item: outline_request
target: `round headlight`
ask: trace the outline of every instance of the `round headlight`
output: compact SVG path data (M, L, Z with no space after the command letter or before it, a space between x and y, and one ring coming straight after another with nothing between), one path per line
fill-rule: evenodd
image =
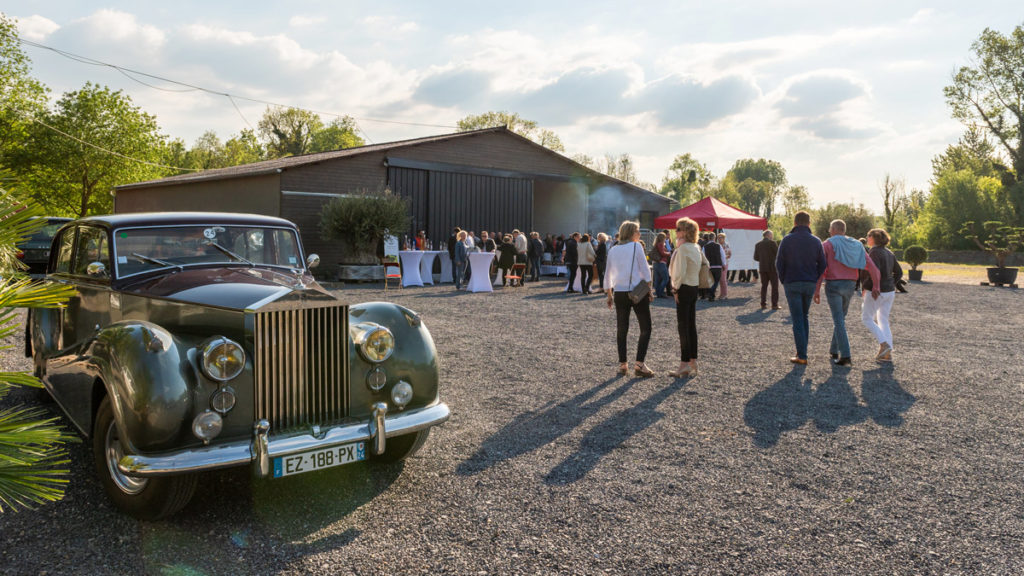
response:
M223 421L220 415L215 412L207 410L195 417L192 424L192 430L194 435L205 443L207 443L212 439L219 435L222 429Z
M391 397L392 401L397 407L402 408L406 406L413 398L413 388L408 382L400 381L395 384L391 391Z
M231 387L227 386L217 391L211 398L210 405L213 410L221 414L225 414L233 408L236 402L236 397L234 391Z
M204 373L213 380L220 381L230 380L238 376L244 368L245 362L245 353L241 346L228 338L217 337L207 341L202 347L202 365Z
M390 330L382 326L374 326L362 333L360 340L357 344L361 353L366 360L376 363L382 362L388 359L394 351L394 338Z

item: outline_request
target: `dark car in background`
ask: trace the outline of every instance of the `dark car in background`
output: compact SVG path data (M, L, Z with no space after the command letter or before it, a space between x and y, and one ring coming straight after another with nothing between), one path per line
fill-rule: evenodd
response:
M46 217L47 222L43 227L24 242L17 245L18 251L18 258L28 266L27 273L34 278L41 278L47 271L52 241L57 231L65 224L73 220L69 218Z
M33 310L29 352L45 387L79 430L91 439L96 470L108 496L121 509L140 518L164 518L185 506L196 489L198 472L234 466L249 466L258 478L278 478L368 459L395 461L411 456L425 443L431 427L448 420L449 408L438 397L439 367L433 339L417 313L383 301L348 305L320 286L310 272L318 257L304 257L298 230L288 220L256 215L212 213L156 213L89 217L64 225L55 236L47 279L76 288L66 308Z

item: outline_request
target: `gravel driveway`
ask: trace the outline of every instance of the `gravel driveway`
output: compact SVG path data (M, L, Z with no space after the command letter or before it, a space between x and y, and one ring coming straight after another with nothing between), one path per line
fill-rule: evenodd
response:
M810 365L794 368L788 311L761 312L753 284L731 285L729 300L699 306L701 375L679 382L664 375L679 358L674 312L667 300L657 302L649 363L660 375L649 380L614 376L614 317L600 296L564 295L561 282L547 278L538 284L486 294L458 293L449 285L388 292L388 298L420 312L435 339L442 363L442 396L452 409L452 420L434 432L424 450L402 466L358 464L279 480L256 481L244 470L207 474L191 504L177 516L157 524L135 521L111 509L95 476L86 443L70 446L71 482L66 499L31 512L0 514L0 574L657 574L710 573L791 574L1011 574L1024 572L1024 416L1022 412L1024 291L952 284L918 283L897 298L893 314L896 364L882 367L871 360L876 347L859 321L859 298L850 311L853 368L833 368L826 357L831 324L824 304L812 308ZM380 285L362 285L337 291L351 303L384 298ZM3 367L30 368L17 347L2 354ZM34 391L16 391L3 404L36 403Z

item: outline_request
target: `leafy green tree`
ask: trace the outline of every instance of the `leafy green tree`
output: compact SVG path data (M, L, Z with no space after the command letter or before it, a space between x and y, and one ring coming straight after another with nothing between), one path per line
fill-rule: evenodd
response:
M812 229L817 236L823 240L829 238L829 227L832 220L841 219L846 223L847 227L846 235L855 238L865 237L870 229L874 228L876 224L876 215L862 205L832 202L812 212Z
M1010 168L1006 169L1017 182L1024 182L1024 88L1024 32L1024 26L1018 26L1008 35L986 28L978 39L972 43L973 65L961 67L954 75L952 84L944 88L944 94L955 118L969 125L979 124L1000 143L1001 151L1010 159Z
M324 240L340 240L347 263L376 263L372 250L383 237L388 233L397 235L409 227L409 218L406 200L387 189L380 192L372 193L364 191L351 194L333 200L324 206L321 215L320 232Z
M748 179L766 184L758 190L764 190L764 196L758 205L747 204L748 208L743 208L750 212L761 215L767 218L772 215L778 196L784 191L787 184L786 171L778 161L763 159L741 159L736 162L726 175L726 179L730 179L738 185ZM746 202L754 201L754 197L749 197Z
M111 190L118 185L158 178L166 174L168 170L158 165L164 157L165 137L160 134L156 119L133 104L131 98L121 92L87 83L81 90L65 93L52 111L41 113L30 128L28 137L18 151L10 154L12 168L30 196L52 215L82 216L92 213L109 213L112 209Z
M762 206L766 203L768 196L768 190L769 186L767 182L746 178L736 186L736 190L740 197L739 208L748 212L756 214L760 213Z
M78 440L57 425L59 418L52 417L43 409L14 406L0 409L0 512L30 508L36 505L61 499L67 482L68 462L63 445ZM20 264L15 257L16 243L23 241L44 224L43 211L37 206L18 201L7 191L0 189L0 274L4 278L0 283L0 339L7 341L22 334L22 315L18 307L56 307L66 301L71 292L61 285L30 281L20 271ZM41 387L38 379L27 373L2 371L0 375L0 400L17 386ZM0 350L12 349L14 345L3 345Z
M535 121L523 119L516 113L510 113L506 111L490 111L477 115L468 115L457 122L458 130L462 132L504 126L510 130L556 152L564 152L565 148L560 139L553 131L540 128Z
M33 116L46 109L48 89L30 75L30 59L21 51L15 22L0 12L0 163L7 164L5 152L12 147L18 147L25 141Z
M681 206L685 206L709 195L714 177L705 164L701 163L689 153L687 153L674 157L661 184L660 193L676 200Z
M787 188L782 194L782 203L784 211L784 215L790 219L799 211L808 209L811 205L809 192L805 186L799 185L794 185Z
M933 178L932 183L937 182L941 175L948 171L967 170L979 176L999 177L999 173L994 166L999 163L996 160L995 149L980 129L971 126L959 140L956 144L947 146L946 150L932 159Z
M1001 219L1000 215L1005 213L1007 207L1000 204L999 199L1005 189L997 178L989 176L979 176L969 170L949 170L942 174L934 185L924 207L922 216L913 224L915 241L924 245L931 249L968 249L974 246L958 233L965 221L985 221Z
M347 116L333 121L326 125L316 113L296 108L268 107L258 124L258 133L263 138L267 159L321 152L364 145L364 141L356 133L355 120Z

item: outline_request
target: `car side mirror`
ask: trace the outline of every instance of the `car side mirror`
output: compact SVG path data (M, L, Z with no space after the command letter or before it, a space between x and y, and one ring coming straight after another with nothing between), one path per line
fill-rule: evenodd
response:
M311 270L312 269L317 267L320 263L320 257L316 254L310 254L306 260L307 268Z
M107 277L107 272L105 266L102 262L96 261L87 265L86 272L88 276L93 277Z

